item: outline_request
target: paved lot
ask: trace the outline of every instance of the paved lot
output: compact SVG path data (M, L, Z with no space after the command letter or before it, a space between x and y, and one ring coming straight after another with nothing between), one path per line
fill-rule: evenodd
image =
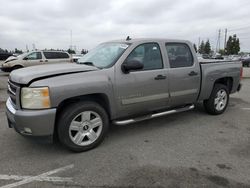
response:
M244 79L242 91L231 96L229 108L222 116L211 116L206 114L200 104L192 111L172 115L127 126L112 126L108 136L102 145L95 149L84 153L72 153L66 150L58 144L40 144L24 138L8 128L4 110L4 103L0 101L0 188L5 185L9 187L55 187L108 186L126 186L130 185L152 187L241 187L250 187L250 79ZM0 76L0 91L1 101L6 100L6 86L7 76Z

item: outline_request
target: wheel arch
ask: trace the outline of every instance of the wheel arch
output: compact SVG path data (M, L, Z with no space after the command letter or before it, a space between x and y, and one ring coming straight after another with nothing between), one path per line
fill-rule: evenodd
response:
M14 64L11 68L12 70L18 67L20 68L24 68L25 67L21 64Z
M111 114L110 105L110 103L107 95L102 93L93 93L95 94L90 94L78 96L73 97L69 98L66 99L61 102L60 103L57 108L57 113L60 113L63 109L63 108L72 103L74 103L80 101L92 101L97 103L103 107L106 111L110 118Z
M213 89L215 85L218 84L222 84L226 86L227 86L229 93L231 93L233 85L233 78L231 77L222 77L224 78L219 78L216 80L215 80L214 84Z
M61 113L66 106L71 104L74 103L81 101L91 101L95 102L104 108L108 115L109 119L111 119L112 115L111 109L110 107L110 103L107 95L102 93L93 93L95 94L90 94L78 96L73 97L69 98L68 98L64 100L58 105L56 114L54 130L54 134L57 134L57 131L56 131L58 124L58 118Z

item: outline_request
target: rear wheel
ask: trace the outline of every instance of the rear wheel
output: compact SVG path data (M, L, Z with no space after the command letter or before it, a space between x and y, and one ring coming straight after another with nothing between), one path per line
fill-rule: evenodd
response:
M79 152L89 150L99 145L103 140L108 130L109 124L108 116L105 110L98 104L94 102L80 102L69 106L63 111L59 117L58 126L57 125L58 136L61 143L69 149L73 151Z
M206 110L209 114L216 115L222 114L226 109L229 101L229 94L228 87L222 84L215 84L215 85L209 99L204 101L204 106Z

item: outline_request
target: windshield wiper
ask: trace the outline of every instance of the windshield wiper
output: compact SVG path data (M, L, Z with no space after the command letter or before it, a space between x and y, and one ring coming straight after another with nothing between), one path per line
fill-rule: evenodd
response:
M96 67L96 68L101 69L99 67L95 66L93 62L79 62L79 64L83 64Z

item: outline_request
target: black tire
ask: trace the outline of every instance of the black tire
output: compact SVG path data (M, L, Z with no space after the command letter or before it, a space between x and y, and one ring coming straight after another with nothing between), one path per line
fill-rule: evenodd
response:
M109 127L109 120L106 110L97 103L89 101L84 101L80 102L74 103L66 107L60 114L58 118L57 130L59 141L66 147L71 150L75 152L81 152L86 151L92 149L96 147L102 142L106 135ZM81 113L86 111L92 111L98 114L100 117L102 121L102 128L100 134L94 142L88 145L80 146L73 142L70 136L70 125L74 118L78 116Z
M205 109L209 114L216 115L222 114L226 109L229 101L229 94L228 87L222 84L215 84L211 94L208 100L204 100L203 104L204 104ZM223 108L224 109L218 110L216 109L215 102L216 97L217 93L221 90L222 90L226 92L227 99L226 104Z
M16 66L12 67L11 71L17 70L18 69L23 68L23 66L19 65L14 65Z

